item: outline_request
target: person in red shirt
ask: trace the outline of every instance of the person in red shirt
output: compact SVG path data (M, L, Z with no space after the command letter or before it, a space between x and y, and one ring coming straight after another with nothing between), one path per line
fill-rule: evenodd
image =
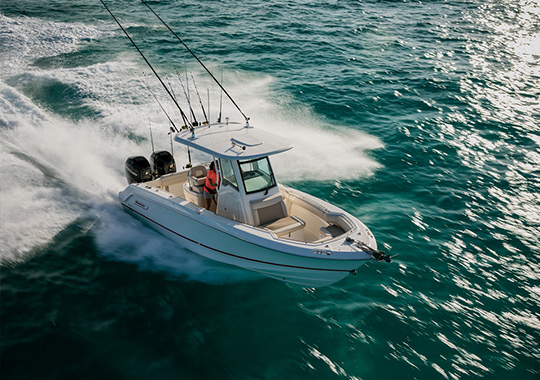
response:
M204 188L204 198L206 202L206 209L210 210L211 203L213 199L217 203L215 199L216 190L217 184L217 174L216 174L214 161L212 161L210 165L209 170L207 174L206 181Z

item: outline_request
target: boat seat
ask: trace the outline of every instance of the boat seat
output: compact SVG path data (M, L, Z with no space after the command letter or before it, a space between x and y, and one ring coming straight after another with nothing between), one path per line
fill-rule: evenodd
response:
M332 224L329 225L325 227L320 227L320 239L322 240L339 236L345 233L345 231L340 227L336 225Z
M305 222L302 220L294 216L286 216L263 226L264 227L270 230L278 236L288 235L305 227Z
M205 206L205 201L202 193L197 192L193 190L193 188L189 185L188 181L183 184L183 188L184 198L188 201L198 206L203 207Z
M198 165L191 168L188 173L188 181L191 188L194 192L202 194L204 190L204 186L206 181L207 171L206 167L203 165Z
M249 203L251 208L255 226L261 226L266 225L279 219L283 218L287 216L287 212L285 204L283 198L281 194L278 193L271 196L261 199L253 200Z
M287 211L283 196L279 193L278 193L260 200L254 200L250 202L251 207L253 214L255 225L263 227L268 229L278 236L288 235L305 227L306 223L298 217L287 215Z

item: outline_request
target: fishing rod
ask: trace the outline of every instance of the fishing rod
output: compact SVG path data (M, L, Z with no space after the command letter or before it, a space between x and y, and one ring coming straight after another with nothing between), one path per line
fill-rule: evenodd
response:
M204 108L199 92L194 78L192 73L191 75L191 79L192 77L193 82L199 101L203 114L205 119L205 123L208 124L209 121Z
M183 111L177 102L174 98L165 84L153 67L133 40L108 7L103 0L100 0L103 5L127 37L142 57L158 79L179 110L186 126L189 126L190 129L194 129L189 123ZM180 132L179 131L175 126L176 132Z
M187 92L180 75L177 69L175 69L176 72L182 88L190 109L191 114L194 120L196 125L198 125L198 123L193 110L191 106L190 98L188 94L189 90L189 87Z
M240 108L229 94L220 83L203 63L184 42L168 25L146 2L145 0L141 0L144 5L161 21L164 25L175 37L188 51L201 65L225 93L244 118L246 122L246 126L250 125L249 124L249 119Z
M187 74L187 64L185 56L185 51L184 53L184 70L186 82L187 92L187 100L195 122L196 122L195 114L194 113L191 104L190 92L188 75Z
M167 80L169 87L173 96L176 101L177 99L177 98L172 85L170 81L171 80Z
M174 129L170 126L170 132L167 134L170 136L171 154L174 158L173 142L172 135L170 134L174 133ZM188 145L187 149L188 157L188 164L184 167L188 168L192 167L190 148ZM168 81L172 94L176 100L176 96L174 92L173 87L170 82L171 81ZM174 125L174 124L170 118L169 117L169 121ZM164 111L165 113L165 110L161 107ZM185 94L185 89L184 92ZM191 105L190 108L191 110ZM193 128L192 131L193 133Z
M178 100L175 93L174 92L173 87L170 81L168 81L169 86L171 90L171 92L176 100ZM188 104L190 108L191 114L194 118L195 118L195 116L192 109L190 104L188 100ZM197 120L196 122L196 118L195 120L195 124L192 123L191 125L198 125ZM183 85L181 82L182 87L183 89ZM185 93L185 88L184 90L184 95Z
M164 113L176 132L179 132L178 128L176 126L171 118L160 102L157 97L151 89L147 82L143 79L143 82L148 90L154 98ZM146 76L143 71L143 76L146 77Z

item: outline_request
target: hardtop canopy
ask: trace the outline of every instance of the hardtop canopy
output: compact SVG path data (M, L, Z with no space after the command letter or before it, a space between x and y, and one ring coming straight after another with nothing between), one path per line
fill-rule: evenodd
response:
M220 158L238 160L250 159L267 156L283 152L291 149L292 145L284 139L274 134L250 127L246 127L239 123L219 123L206 126L195 127L193 130L187 129L180 131L175 137L175 141L193 148Z

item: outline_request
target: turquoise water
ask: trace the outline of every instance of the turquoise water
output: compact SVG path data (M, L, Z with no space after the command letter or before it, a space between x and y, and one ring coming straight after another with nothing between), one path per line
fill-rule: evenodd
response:
M327 288L313 289L294 286L201 258L180 248L121 211L115 195L125 186L123 167L126 156L150 154L149 127L151 123L157 148L169 149L167 121L151 94L157 95L170 114L178 117L159 84L98 1L69 0L40 2L3 0L0 4L0 153L1 379L458 379L537 379L540 375L540 3L526 0L382 1L154 1L150 3L223 81L254 126L288 136L296 148L273 161L279 181L335 203L364 221L377 237L379 248L397 256L391 264L371 262L360 268L357 274ZM218 118L219 91L145 7L135 1L109 0L109 5L159 72L180 93L177 71L193 73L205 103L210 98L210 119ZM224 101L224 116L241 121L239 113ZM187 163L186 152L175 146L178 165Z

